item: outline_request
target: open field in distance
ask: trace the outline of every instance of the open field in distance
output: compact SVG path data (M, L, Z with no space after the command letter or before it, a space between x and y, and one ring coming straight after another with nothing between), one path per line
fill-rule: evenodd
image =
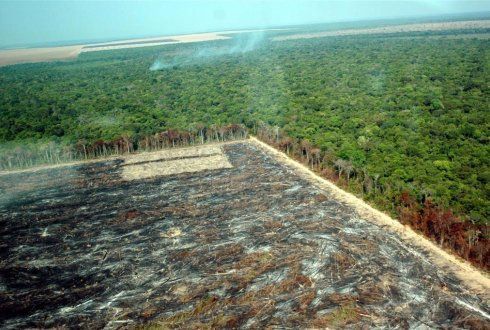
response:
M68 60L76 58L81 52L88 52L120 49L144 47L185 43L199 42L231 39L230 35L245 32L256 32L265 30L238 30L234 31L229 31L206 33L188 34L171 36L122 40L111 42L97 43L93 44L42 48L30 48L6 50L0 50L0 66L22 63L29 63L58 60ZM283 30L281 29L269 29L266 31Z
M0 50L0 66L22 63L29 63L49 61L60 60L68 60L75 59L80 53L83 47L82 45L77 45L73 46L54 47L42 48L28 48L22 49Z
M348 29L332 31L323 31L311 33L300 33L275 37L272 39L278 41L287 40L336 36L341 36L365 34L380 34L395 33L412 32L435 31L470 29L490 29L490 20L476 20L474 21L462 21L450 22L428 23L407 24L401 25L394 25L374 28L358 29Z
M339 199L334 192L313 184L267 148L252 140L205 147L149 153L32 172L20 172L1 176L0 229L2 262L0 266L0 326L7 329L23 327L115 327L151 324L162 327L192 328L209 326L214 328L321 327L367 326L372 327L484 327L489 325L490 311L486 292L476 293L444 268L434 266L428 253L376 223L368 221L353 208ZM223 154L232 166L190 173L167 174L165 161L200 159L203 163L216 152ZM130 181L123 179L124 167L137 165L147 161L161 164L162 173L154 172L154 176Z
M138 39L134 39L96 44L68 46L62 47L38 48L30 48L11 50L0 50L0 66L21 63L39 62L57 60L69 60L77 57L82 52L98 51L105 50L131 48L153 46L170 44L207 41L225 39L229 39L229 36L223 36L218 33L203 33L199 34L194 34L153 38Z
M22 63L28 63L59 60L70 60L76 58L81 52L86 52L133 48L166 45L182 43L200 42L231 39L233 34L247 32L270 31L285 31L289 29L268 29L266 30L244 30L191 34L160 37L132 39L100 43L59 47L39 48L31 48L7 50L0 50L0 66ZM271 37L275 41L334 36L340 36L364 34L381 34L407 32L438 31L449 30L480 29L486 29L490 28L490 20L476 20L474 21L465 21L393 25L376 28L354 29L345 29L333 31L324 31L309 33L305 32Z

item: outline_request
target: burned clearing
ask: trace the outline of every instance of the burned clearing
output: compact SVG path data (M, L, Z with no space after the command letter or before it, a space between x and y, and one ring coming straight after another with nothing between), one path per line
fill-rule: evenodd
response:
M223 157L215 165L184 173L164 171L158 176L125 178L126 167L157 163L163 170L174 157L124 158L30 172L21 172L0 177L1 264L0 269L0 323L3 328L68 326L98 328L130 328L142 325L170 328L260 328L268 326L287 327L337 327L364 325L375 327L439 327L488 328L490 310L485 297L472 294L453 276L436 267L424 258L424 253L384 228L362 219L353 208L337 200L332 194L313 185L254 143L245 141L215 146L194 153L179 152L180 161L201 159L204 164L209 157Z

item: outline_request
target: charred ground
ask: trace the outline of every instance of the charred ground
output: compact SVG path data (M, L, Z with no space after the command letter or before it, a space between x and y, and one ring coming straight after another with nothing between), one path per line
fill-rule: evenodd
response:
M300 177L292 170L249 141L221 146L233 168L229 168L128 181L121 179L125 160L121 159L28 173L19 173L0 177L0 235L1 239L0 290L0 323L3 328L68 326L73 327L133 327L141 324L188 328L206 326L255 328L269 326L289 327L362 325L391 327L424 326L488 327L489 305L480 297L470 294L456 279L424 260L423 253L384 229L360 218L354 210Z

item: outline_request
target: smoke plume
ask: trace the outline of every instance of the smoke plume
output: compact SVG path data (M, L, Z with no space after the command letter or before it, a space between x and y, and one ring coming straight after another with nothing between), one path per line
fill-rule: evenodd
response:
M261 45L265 38L263 32L255 32L251 33L241 33L234 36L233 37L232 41L225 45L219 47L215 46L206 46L194 49L194 50L186 54L171 56L163 56L159 58L151 65L150 70L153 71L165 69L180 66L184 66L194 64L198 62L212 59L220 56L246 53L255 50Z

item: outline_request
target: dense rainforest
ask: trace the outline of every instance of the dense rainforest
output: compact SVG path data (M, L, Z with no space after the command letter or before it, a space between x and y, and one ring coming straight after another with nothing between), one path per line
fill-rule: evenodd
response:
M448 32L353 36L273 41L270 33L256 34L238 44L236 40L83 53L76 61L17 65L0 68L0 139L4 163L7 156L26 150L45 148L46 142L59 146L92 145L97 141L112 141L123 138L135 141L168 130L194 132L237 124L243 125L289 153L289 146L329 178L384 210L400 217L417 204L423 211L429 202L478 226L472 237L462 237L472 245L475 241L488 239L488 221L490 214L490 148L489 139L490 93L489 89L490 49L489 31L477 31L478 35L460 31Z

